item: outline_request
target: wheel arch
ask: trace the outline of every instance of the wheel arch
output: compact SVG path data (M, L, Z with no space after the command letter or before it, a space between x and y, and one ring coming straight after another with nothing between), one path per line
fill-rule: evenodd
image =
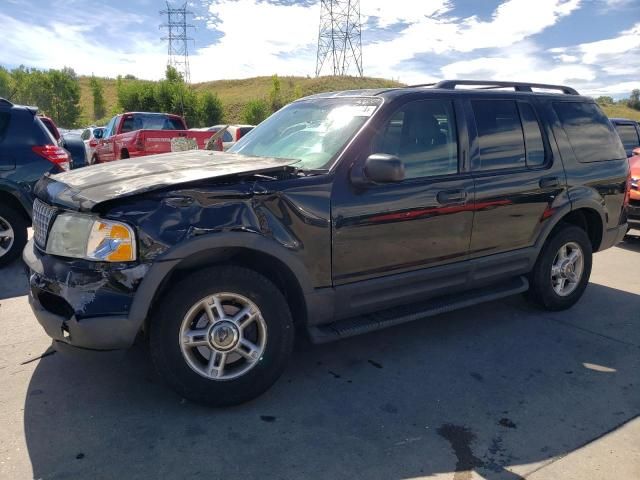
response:
M216 265L237 265L253 270L271 280L283 294L289 305L296 325L306 325L308 313L305 295L313 291L313 287L304 267L297 256L280 245L257 234L231 232L207 235L193 239L173 248L155 260L139 286L130 311L130 319L137 323L140 329L146 328L151 320L151 313L159 298L176 282L193 272Z
M31 225L31 218L30 209L25 205L26 199L22 199L18 197L18 193L7 189L0 185L0 204L7 205L15 210L23 216L28 225Z
M593 252L597 252L601 246L604 234L604 227L606 220L602 211L602 207L598 208L597 205L586 204L584 205L574 205L574 209L567 206L558 212L552 222L548 224L543 233L540 237L537 245L539 251L557 228L564 223L568 223L582 228L587 234L591 242Z

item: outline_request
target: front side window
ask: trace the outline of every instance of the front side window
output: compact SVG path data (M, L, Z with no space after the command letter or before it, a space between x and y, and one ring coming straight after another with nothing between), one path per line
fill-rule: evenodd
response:
M626 155L621 142L613 127L608 119L596 104L583 102L556 102L553 106L561 122L576 157L579 161L584 163L619 159L625 159Z
M480 152L480 170L489 170L522 167L526 165L525 140L516 102L507 100L476 100L471 102L477 127Z
M373 153L383 153L396 156L405 164L405 179L455 174L458 172L458 149L454 110L452 102L447 100L423 100L409 103L393 114L374 141Z
M625 149L626 150L632 150L640 146L640 142L636 128L632 125L626 124L615 125L618 135L619 135Z
M115 124L117 117L113 117L105 128L105 131L104 138L107 138L112 136L114 132L113 132Z
M381 103L381 98L357 97L355 98L312 98L295 102L278 111L253 130L251 134L244 137L230 148L229 152L252 156L299 160L296 166L305 169L321 169L328 168L334 159L349 141L375 112Z

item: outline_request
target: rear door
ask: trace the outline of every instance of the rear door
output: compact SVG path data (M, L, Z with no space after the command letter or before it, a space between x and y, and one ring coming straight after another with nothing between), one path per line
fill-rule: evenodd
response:
M475 212L470 250L470 257L477 257L521 249L534 244L555 199L566 190L566 178L561 160L551 149L548 134L542 127L540 116L533 99L529 101L516 101L513 97L491 98L477 96L466 101L467 119L472 140L471 155L472 170L475 183ZM523 260L513 257L514 268Z

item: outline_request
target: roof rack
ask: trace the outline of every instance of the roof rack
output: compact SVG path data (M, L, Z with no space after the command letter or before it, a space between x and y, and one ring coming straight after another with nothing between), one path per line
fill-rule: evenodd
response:
M12 107L13 105L11 102L4 98L0 97L0 105L5 106Z
M560 85L532 83L524 82L491 81L471 80L444 80L436 83L425 84L410 86L413 87L426 87L426 86L443 89L454 89L458 86L464 85L467 86L477 86L481 89L488 89L511 88L519 92L533 92L533 88L561 91L563 94L572 95L580 95L574 88Z

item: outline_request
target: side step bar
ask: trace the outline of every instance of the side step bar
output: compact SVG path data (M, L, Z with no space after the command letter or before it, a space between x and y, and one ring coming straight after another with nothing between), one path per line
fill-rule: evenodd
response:
M312 343L325 343L413 321L513 295L524 292L529 288L528 280L524 277L516 277L507 281L487 287L480 288L459 294L446 296L415 304L398 307L374 313L337 321L329 324L312 327L308 329Z

